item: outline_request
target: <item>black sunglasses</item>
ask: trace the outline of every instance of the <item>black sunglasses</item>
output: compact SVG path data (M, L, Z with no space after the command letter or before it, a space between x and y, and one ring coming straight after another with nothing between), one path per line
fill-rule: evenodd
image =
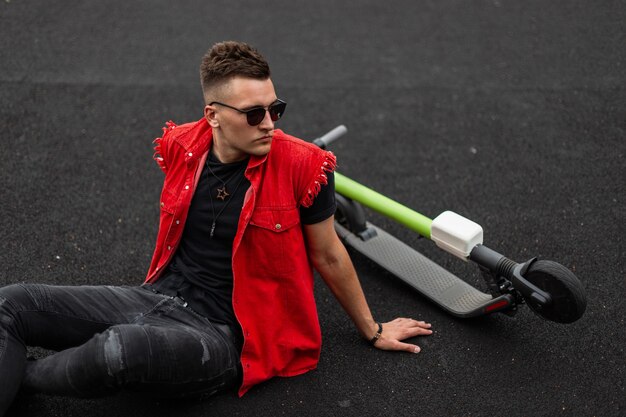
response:
M275 102L266 108L262 107L257 107L247 110L242 110L226 104L215 101L208 104L210 105L217 104L237 111L246 115L247 121L250 126L257 126L264 120L266 111L269 112L272 121L276 121L280 119L284 113L287 103L279 99L278 98Z

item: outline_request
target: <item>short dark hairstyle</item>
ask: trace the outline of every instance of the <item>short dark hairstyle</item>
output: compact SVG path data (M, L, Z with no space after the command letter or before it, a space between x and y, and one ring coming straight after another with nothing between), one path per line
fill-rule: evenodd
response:
M238 76L262 80L270 78L270 69L266 60L256 49L245 43L236 41L226 41L214 44L202 58L200 68L201 84L205 100L208 100L208 96L214 88L219 86L233 78Z

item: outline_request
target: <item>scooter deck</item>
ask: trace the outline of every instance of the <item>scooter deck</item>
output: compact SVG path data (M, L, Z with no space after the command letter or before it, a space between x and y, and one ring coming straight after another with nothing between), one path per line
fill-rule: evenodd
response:
M370 259L384 269L396 276L454 316L465 318L478 316L506 309L512 304L512 299L507 294L494 298L489 294L483 293L467 283L380 228L368 222L367 226L376 230L376 235L365 242L335 221L335 228L339 236L346 244Z

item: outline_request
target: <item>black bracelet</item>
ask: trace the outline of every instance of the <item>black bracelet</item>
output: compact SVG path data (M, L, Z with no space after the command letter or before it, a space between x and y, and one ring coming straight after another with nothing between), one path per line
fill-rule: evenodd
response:
M378 325L378 331L370 341L370 343L373 347L374 346L381 336L383 329L382 324L378 322L375 323Z

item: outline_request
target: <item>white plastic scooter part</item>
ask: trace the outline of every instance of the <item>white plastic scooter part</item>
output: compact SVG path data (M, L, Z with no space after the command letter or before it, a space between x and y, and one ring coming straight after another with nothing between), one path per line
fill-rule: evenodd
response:
M431 230L431 238L436 244L440 248L466 261L467 261L470 253L475 246L483 243L483 230L481 226L474 222L458 214L451 211L445 211L438 216L432 221Z

